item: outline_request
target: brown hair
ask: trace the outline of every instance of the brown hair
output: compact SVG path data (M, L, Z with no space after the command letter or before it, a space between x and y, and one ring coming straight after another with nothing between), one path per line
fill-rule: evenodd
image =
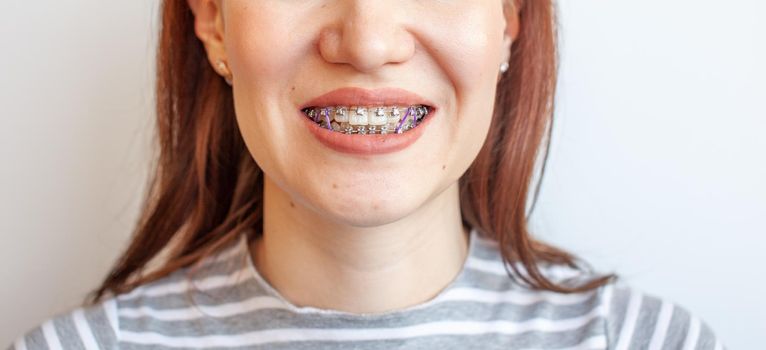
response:
M159 153L140 219L129 246L116 263L102 284L87 297L95 304L108 293L120 294L194 264L232 242L248 228L255 235L261 234L263 210L263 174L248 152L236 123L231 89L209 64L204 47L195 35L193 15L186 0L163 0L161 7L161 27L157 57L156 111ZM459 181L463 222L498 242L510 277L516 277L535 288L565 293L591 290L609 283L616 275L596 276L575 286L559 285L543 275L537 265L541 263L562 264L581 270L590 268L572 254L532 238L528 228L526 204L538 154L544 154L540 180L545 171L553 117L553 100L557 75L556 20L553 0L516 1L520 22L519 36L514 41L509 70L499 82L495 110L487 139L476 159ZM535 190L535 203L540 189L538 181ZM522 264L526 274L519 271L517 262ZM148 269L156 260L158 268Z

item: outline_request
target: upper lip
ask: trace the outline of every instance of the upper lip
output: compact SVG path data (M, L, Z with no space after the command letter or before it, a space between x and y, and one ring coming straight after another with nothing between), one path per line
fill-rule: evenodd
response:
M304 104L300 108L314 107L337 106L401 106L424 105L431 107L435 107L432 102L417 94L400 88L390 88L368 89L352 87L347 87L334 90L314 98Z

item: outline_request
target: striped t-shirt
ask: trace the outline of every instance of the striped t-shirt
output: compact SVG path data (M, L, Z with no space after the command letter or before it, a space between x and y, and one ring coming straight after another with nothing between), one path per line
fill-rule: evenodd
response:
M91 306L76 309L52 318L17 339L10 349L177 349L181 348L230 349L468 349L724 349L708 325L680 306L616 282L592 291L576 294L563 294L529 289L508 277L496 244L473 230L470 235L468 255L458 276L434 298L412 307L377 314L358 314L295 305L288 301L261 276L251 262L246 235L226 249L206 259L189 284L184 268L164 278ZM555 280L584 277L573 270L559 267L545 267L543 271Z

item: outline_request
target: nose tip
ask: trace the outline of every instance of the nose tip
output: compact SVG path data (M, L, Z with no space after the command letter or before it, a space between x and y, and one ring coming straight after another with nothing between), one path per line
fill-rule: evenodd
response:
M322 30L319 40L320 54L326 62L351 65L358 71L368 73L376 70L388 64L405 62L412 56L415 50L414 40L394 14L389 11L384 19L380 14L385 13L386 9L373 8L369 6L356 6L353 11L343 11L341 17L332 25L328 26Z

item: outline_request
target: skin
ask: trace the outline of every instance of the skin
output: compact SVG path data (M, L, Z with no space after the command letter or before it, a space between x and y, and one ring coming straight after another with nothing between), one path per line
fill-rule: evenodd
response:
M219 58L227 62L231 73L237 121L248 149L264 173L264 235L250 247L257 271L292 304L355 313L378 313L410 307L432 299L458 275L466 258L469 230L462 225L459 206L458 181L480 150L489 129L500 64L508 59L512 40L518 30L518 13L501 0L302 0L188 0L195 15L195 33L203 42L212 66ZM433 101L439 110L421 138L409 148L391 154L368 156L339 153L321 145L300 121L299 106L317 96L341 87L383 88L392 86L406 89Z

